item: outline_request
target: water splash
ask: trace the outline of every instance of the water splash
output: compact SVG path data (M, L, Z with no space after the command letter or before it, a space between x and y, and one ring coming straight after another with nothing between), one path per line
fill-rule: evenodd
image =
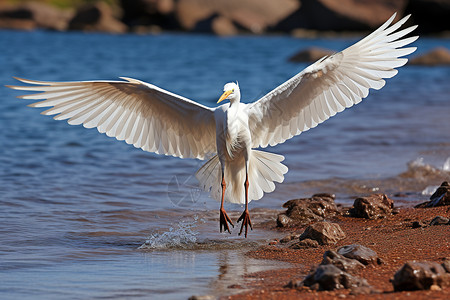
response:
M155 249L180 248L188 248L197 242L197 237L198 233L195 229L197 225L198 220L198 216L194 216L194 219L191 221L181 221L177 223L175 227L170 227L168 231L165 232L152 234L146 241L145 243L138 248L142 250Z
M450 172L450 157L448 157L446 161L444 163L442 168L444 172L445 171Z
M437 190L439 186L433 185L429 185L431 186L427 186L424 190L423 189L421 193L422 195L426 195L430 196Z

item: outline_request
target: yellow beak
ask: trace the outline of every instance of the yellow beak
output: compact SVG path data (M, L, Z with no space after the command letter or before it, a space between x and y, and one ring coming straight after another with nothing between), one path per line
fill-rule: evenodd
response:
M225 91L222 95L217 102L218 103L226 99L232 92L230 89L229 91Z

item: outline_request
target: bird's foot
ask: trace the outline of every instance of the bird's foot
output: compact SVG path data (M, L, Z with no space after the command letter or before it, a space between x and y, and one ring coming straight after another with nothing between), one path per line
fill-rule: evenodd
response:
M221 208L220 211L220 232L224 231L228 231L231 235L231 232L228 224L229 222L234 229L234 225L229 217L226 212L225 209Z
M237 221L238 224L242 219L242 223L241 228L239 234L240 236L245 226L245 237L247 237L248 227L249 225L252 231L252 226L250 218L250 215L248 209L246 209L242 214Z

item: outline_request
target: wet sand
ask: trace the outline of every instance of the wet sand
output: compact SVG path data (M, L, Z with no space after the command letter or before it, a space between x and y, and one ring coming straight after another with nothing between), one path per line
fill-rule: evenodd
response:
M290 249L281 244L263 246L246 254L253 258L277 260L292 263L292 268L274 270L250 274L246 276L246 282L243 288L249 289L244 292L222 299L299 299L332 299L336 298L383 299L450 299L450 287L446 287L440 290L424 291L394 292L393 287L390 280L401 266L408 261L430 261L442 263L445 258L450 258L450 226L444 225L428 226L424 228L412 228L412 222L417 221L424 221L427 225L436 216L450 217L450 206L422 209L408 208L400 208L396 214L383 219L371 220L342 216L336 216L328 221L337 222L348 236L334 245L321 246L317 248L297 249ZM366 295L350 295L348 290L324 291L313 291L308 288L292 289L283 287L292 279L303 280L310 270L321 262L325 251L334 250L342 246L351 244L360 244L370 248L375 251L384 263L380 265L368 266L358 274L381 293ZM265 225L273 230L283 232L287 235L291 233L301 233L305 227L282 229L276 228L274 223L269 223Z

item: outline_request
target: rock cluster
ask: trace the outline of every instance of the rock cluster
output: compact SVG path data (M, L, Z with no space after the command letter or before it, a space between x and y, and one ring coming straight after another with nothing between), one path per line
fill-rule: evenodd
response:
M330 194L316 194L309 198L305 198L290 200L283 204L283 207L287 208L286 212L279 214L277 220L277 226L279 227L302 226L307 225L315 221L320 221L328 217L334 216L338 211L337 207L334 201L335 196Z
M240 0L121 0L109 11L102 6L101 1L96 2L87 1L88 6L79 7L77 11L64 11L51 7L40 1L12 6L0 6L0 28L31 30L37 28L57 30L91 30L118 33L125 31L145 33L163 30L172 30L213 33L220 35L229 35L241 32L259 34L269 32L281 32L290 33L296 30L323 31L369 31L379 26L395 12L398 12L398 18L408 13L413 15L413 22L419 25L421 32L438 32L450 29L447 17L450 13L450 6L447 1L437 0L376 0L372 1L350 0ZM75 18L77 25L69 26ZM82 25L81 20L86 20L86 24Z
M350 289L352 294L364 294L376 292L367 282L364 278L362 278L357 275L366 266L358 260L359 256L354 254L354 258L347 257L335 251L329 250L324 253L323 259L319 266L316 268L302 281L295 280L290 282L286 287L293 288L298 288L302 286L310 287L308 288L321 291L326 290ZM359 245L350 245L342 247L353 248L364 248L372 252L374 251Z

